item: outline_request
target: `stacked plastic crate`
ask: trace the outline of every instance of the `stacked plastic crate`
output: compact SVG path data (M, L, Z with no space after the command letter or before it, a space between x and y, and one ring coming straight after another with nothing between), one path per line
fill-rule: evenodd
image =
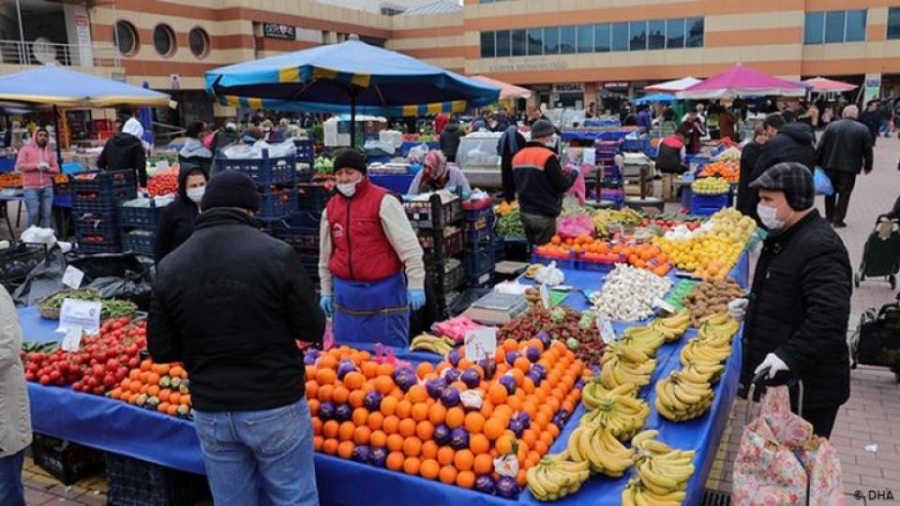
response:
M75 224L75 234L79 252L88 254L101 253L113 253L121 251L117 211L119 203L136 198L136 176L132 169L111 171L91 171L79 173L71 177L70 186L73 198L72 205L73 220Z
M465 281L464 263L458 258L465 250L465 239L463 227L463 211L460 198L456 197L443 203L439 194L431 194L429 201L407 201L402 204L423 248L427 274L434 284L436 291L443 295L439 299L439 313L444 314L447 308L459 294L458 290Z
M466 248L464 259L466 282L471 286L481 286L491 282L494 276L495 254L493 242L494 236L494 216L493 203L491 199L486 199L475 202L467 201L463 204L464 210L464 229Z
M119 226L123 251L130 251L140 255L153 256L156 232L163 206L157 206L156 201L152 199L141 198L125 202L119 207Z

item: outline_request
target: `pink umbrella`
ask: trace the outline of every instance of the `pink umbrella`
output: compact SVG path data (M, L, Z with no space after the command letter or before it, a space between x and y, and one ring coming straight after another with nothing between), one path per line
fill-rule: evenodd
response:
M856 89L859 86L843 82L820 77L816 77L803 81L803 83L811 87L811 91L822 93L839 93Z
M645 91L663 92L672 93L682 91L698 84L703 81L693 77L689 76L678 80L668 81L644 87Z
M679 98L698 99L709 99L740 96L763 96L768 95L788 97L801 97L806 95L807 87L803 83L779 78L737 64L729 70L711 77L700 83L676 94Z
M531 91L502 81L479 75L472 77L472 79L501 89L500 100L515 99L521 98L526 99L531 96Z

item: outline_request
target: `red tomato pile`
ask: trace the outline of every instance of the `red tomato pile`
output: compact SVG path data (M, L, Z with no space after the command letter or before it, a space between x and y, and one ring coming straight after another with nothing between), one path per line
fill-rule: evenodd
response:
M148 181L147 189L149 194L154 197L159 196L177 193L178 189L178 176L177 172L167 171L156 175Z
M99 333L83 338L78 352L71 353L60 350L50 353L34 352L23 355L26 380L39 382L43 385L72 385L73 390L101 395L115 387L128 375L130 370L140 366L139 351L146 348L146 321L132 323L129 318L109 319L102 324Z

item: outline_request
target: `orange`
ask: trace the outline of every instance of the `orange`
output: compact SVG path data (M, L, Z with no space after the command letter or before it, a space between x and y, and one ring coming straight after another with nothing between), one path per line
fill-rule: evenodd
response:
M380 430L374 430L370 436L370 445L373 447L382 447L386 446L388 437L386 433Z
M491 445L489 439L483 434L474 434L470 436L470 448L476 455L481 454L487 453L491 450Z
M400 419L393 415L384 418L382 425L383 430L388 434L396 434L399 430Z
M427 421L422 421L417 424L416 429L416 436L420 438L423 441L427 441L432 439L434 432L434 425Z
M394 366L388 363L383 363L378 365L377 372L379 376L384 376L391 377L394 372Z
M433 403L429 408L428 420L434 425L437 425L444 422L447 411L446 407L439 403Z
M348 389L353 390L361 389L366 381L366 377L360 372L353 371L353 372L348 373L344 376L343 383Z
M376 378L377 374L377 368L378 364L374 362L364 362L361 367L362 374L368 379Z
M378 430L382 428L383 422L385 418L383 414L379 412L373 412L368 415L367 423L368 427L372 430Z
M501 437L506 429L506 424L501 421L501 419L495 416L486 421L483 428L484 434L489 440L493 441Z
M332 396L334 389L333 385L327 384L325 385L320 385L318 389L318 397L320 401L325 402L329 402L332 400Z
M525 487L527 483L526 472L524 469L520 469L517 475L516 480L517 484L521 487Z
M460 427L464 424L465 418L465 413L463 409L459 407L453 407L448 410L445 418L445 422L448 427L452 429Z
M482 430L485 423L484 417L478 412L470 412L465 415L464 425L466 430L471 434L479 434Z
M428 394L426 389L424 385L417 385L412 386L407 393L407 397L411 402L416 403L425 402L428 398Z
M496 406L506 403L508 395L506 387L498 383L494 383L496 384L491 385L489 389L487 394L487 398Z
M372 431L368 426L362 425L355 428L353 435L353 441L357 444L361 445L368 444L370 440Z
M404 464L405 458L402 452L396 451L392 451L388 456L386 460L386 467L391 470L398 471L402 469Z
M146 379L143 383L150 385L155 385L159 384L160 379L160 375L156 373L152 372L148 373Z
M488 418L493 414L494 408L493 404L488 399L484 399L482 405L480 412L484 418Z
M421 454L424 459L435 459L438 453L439 447L435 441L431 440L423 440Z
M434 371L433 365L429 362L424 361L419 363L416 369L417 376L421 379L423 379L425 375L429 373Z
M551 423L546 427L546 431L549 435L551 439L551 443L559 436L560 430L556 424Z
M178 407L180 407L176 404L170 404L166 411L168 415L172 416L176 416L178 412Z
M456 480L456 484L461 487L469 489L473 488L476 480L476 477L474 473L470 471L463 471L458 473Z
M484 453L476 456L473 463L473 470L475 474L479 476L489 474L493 471L493 459L490 454Z
M322 430L323 424L322 420L317 417L313 417L312 419L312 423L314 436L319 436L322 434Z
M357 408L353 411L351 421L357 426L363 426L367 424L369 414L367 408Z
M512 352L518 350L518 342L514 339L510 339L503 340L502 346L505 352Z
M420 470L420 475L424 478L432 480L436 479L438 477L440 470L440 464L436 460L430 459L426 459L421 462L419 472Z
M389 451L401 451L403 447L404 442L404 438L398 434L392 434L387 437L386 445Z
M474 462L474 455L471 451L467 449L463 449L456 452L453 460L455 468L460 471L467 471L473 468Z
M410 414L415 421L420 422L424 421L428 418L429 412L429 407L427 403L423 402L418 402L420 403L413 404Z
M538 457L542 457L544 455L548 452L549 448L545 442L538 438L534 445L534 450L538 455ZM541 460L539 458L535 461Z
M339 447L339 442L335 439L325 439L322 444L322 451L327 454L332 455L336 455Z
M356 427L353 422L348 421L341 423L339 427L338 438L341 441L349 441L353 439L354 432Z
M329 354L323 354L316 360L316 366L320 368L330 369L334 369L337 365L337 359Z
M339 385L334 388L332 395L332 401L337 404L343 404L347 402L350 393L348 389Z
M352 408L359 408L363 406L365 397L367 392L361 389L351 391L348 398L348 402Z
M151 360L147 359L148 360L143 360L140 365L140 370L143 371L150 371L152 367L153 364Z
M403 453L409 457L417 457L421 454L422 444L418 438L414 437L407 437L404 441L402 448Z
M158 396L161 389L158 385L150 385L147 390L147 394L150 396Z
M439 448L437 455L437 459L439 463L443 466L445 466L453 463L455 455L455 451L451 447L446 446Z
M399 401L396 410L396 414L399 418L404 419L409 417L412 409L412 403L408 400L404 399Z
M526 429L522 434L521 440L526 444L527 444L529 448L532 447L537 440L537 434L531 429Z
M354 442L350 441L344 441L339 444L337 454L340 457L346 459L350 459L355 448Z
M323 429L322 431L325 438L335 438L338 436L340 424L334 420L329 420L323 424Z
M514 362L513 365L516 369L518 369L524 373L528 372L531 366L531 362L527 358L519 356Z
M386 416L390 416L395 414L398 400L392 397L384 397L381 402L380 408L382 413Z
M448 465L444 465L439 472L439 478L441 482L448 484L454 484L456 480L458 472L453 466Z
M513 432L510 431L506 431L496 440L495 444L495 448L500 455L504 455L512 453L513 445L515 438Z
M315 436L313 439L314 447L314 451L318 452L322 452L322 447L324 440L325 439L320 436Z
M172 377L178 377L182 378L186 376L186 372L183 367L182 367L178 365L173 365L169 371L169 375Z
M320 405L319 399L312 398L307 399L308 408L312 416L315 417L317 416ZM181 396L180 403L184 405L189 404L189 400L189 394L185 394ZM185 397L187 397L188 401L185 403Z
M335 371L331 369L325 368L321 368L316 371L316 381L321 385L329 385L334 384L337 379L337 375Z
M400 421L399 426L399 434L404 437L410 437L415 435L417 425L415 421L409 418L407 418Z
M135 380L139 379L140 377L141 370L139 369L132 369L129 374L128 379Z
M384 395L391 393L395 386L393 381L390 376L379 376L375 378L375 387L378 391ZM387 365L386 363L381 365Z
M421 463L420 459L415 457L409 457L404 460L403 469L404 473L411 475L418 475L420 471Z

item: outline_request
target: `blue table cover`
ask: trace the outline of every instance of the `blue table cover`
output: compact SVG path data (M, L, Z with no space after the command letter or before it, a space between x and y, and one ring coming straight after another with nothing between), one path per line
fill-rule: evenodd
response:
M430 150L433 149L440 149L440 142L432 142L410 141L405 141L401 144L400 151L400 155L404 157L408 156L410 150L415 147L426 144Z
M28 383L34 432L59 438L185 471L206 474L193 423L102 397L74 392L63 387L47 387ZM427 503L431 506L527 504L540 504L527 491L514 501L442 484L317 453L315 459L320 500L323 504L357 506L361 504L380 505ZM674 343L664 345L657 355L657 366L650 384L641 390L641 397L651 404L651 413L646 422L646 428L660 430L659 439L676 448L696 450L695 463L697 470L689 482L685 504L699 503L736 394L740 374L741 354L741 335L735 339L725 373L714 389L717 400L707 414L693 421L674 423L661 419L653 406L656 382L680 367L679 351L697 331L691 328L685 337ZM562 499L557 503L565 505L588 504L619 505L621 492L632 472L624 477L616 480L600 475L592 477L577 494ZM56 322L40 319L35 307L18 310L25 339L35 341L59 340L60 334L55 333ZM597 272L565 270L566 283L587 291L599 290L605 275ZM587 410L581 404L551 448L552 454L566 449L567 439ZM749 259L745 253L731 274L746 287ZM572 293L564 304L577 309L585 309L589 303L582 293ZM396 350L396 355L404 360L437 359L433 355ZM617 333L635 324L615 323Z
M407 194L410 186L416 175L411 173L403 174L385 174L369 173L369 178L373 184L380 186L390 191L403 195Z
M617 141L627 136L632 130L617 130L595 131L567 130L563 130L560 134L561 140L566 142L573 141L593 141L600 140Z

